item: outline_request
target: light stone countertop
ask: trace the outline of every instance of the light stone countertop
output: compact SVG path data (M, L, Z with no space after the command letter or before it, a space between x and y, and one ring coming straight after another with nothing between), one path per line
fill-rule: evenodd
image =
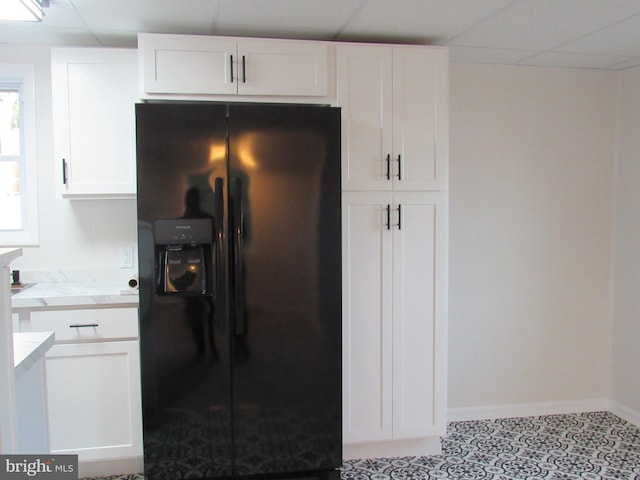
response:
M54 345L55 338L53 332L31 332L27 333L14 333L13 336L14 341L13 345L15 374L17 379L41 358L45 355L48 350Z
M114 281L92 281L90 282L48 282L36 283L11 296L12 309L14 312L21 309L35 310L39 309L64 308L80 308L84 307L95 308L138 306L138 290L123 288L123 283Z

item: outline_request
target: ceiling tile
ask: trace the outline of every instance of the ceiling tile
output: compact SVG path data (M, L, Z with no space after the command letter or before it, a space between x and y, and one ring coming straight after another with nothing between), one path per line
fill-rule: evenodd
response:
M609 27L598 31L574 41L561 46L557 50L565 52L582 53L591 53L619 55L640 56L640 15L636 15Z
M521 0L514 2L507 8L450 41L449 45L462 45L502 48L507 47L532 50L548 50L580 37L594 30L603 28L640 12L640 2L633 0L545 0L525 1Z
M99 46L99 42L91 33L69 0L57 0L50 3L50 7L44 9L43 21L38 23L13 22L2 22L0 30L0 42L7 43L39 44L46 45L70 45Z
M374 41L383 40L395 42L408 40L415 43L441 44L460 32L508 5L511 0L485 0L481 2L474 0L406 0L400 1L370 0L367 4L345 27L339 36L340 39L369 39L373 37Z
M57 0L54 2L50 2L50 6L44 9L44 15L42 23L33 25L41 25L43 30L50 28L63 28L67 29L72 28L76 28L86 30L86 25L69 0Z
M154 32L185 29L202 31L202 33L209 33L215 18L218 2L214 0L191 0L169 1L147 0L70 0L91 30L139 31Z
M328 39L333 38L350 16L365 5L366 0L268 0L221 0L218 15L214 29L214 33L221 35L272 36L276 37L315 38L321 38Z

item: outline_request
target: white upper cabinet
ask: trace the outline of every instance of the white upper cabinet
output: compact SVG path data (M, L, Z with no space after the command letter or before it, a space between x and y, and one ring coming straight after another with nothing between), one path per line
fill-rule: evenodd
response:
M63 198L133 198L136 192L135 161L135 123L134 106L137 99L137 56L135 50L80 48L53 48L51 52L54 144L58 189Z
M342 107L342 135L343 139L342 180L344 190L399 190L410 191L447 189L448 144L448 54L446 49L437 47L392 46L380 45L342 45L337 46L337 104Z
M327 63L327 44L320 42L264 39L252 39L190 35L140 34L138 40L144 94L153 95L240 95L263 96L326 96L328 80Z

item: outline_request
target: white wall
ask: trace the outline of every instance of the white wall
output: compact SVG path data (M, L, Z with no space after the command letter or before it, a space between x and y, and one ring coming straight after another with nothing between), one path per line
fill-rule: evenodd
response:
M606 404L610 391L610 315L609 311L612 189L615 145L616 73L585 70L454 64L451 70L450 303L449 336L449 408L467 416L470 408L496 414L504 405L523 406L522 413L535 413L535 408L553 410L583 406L587 409Z
M621 72L620 78L618 158L615 185L616 197L614 215L614 294L613 298L612 383L612 396L616 408L640 424L640 218L640 68Z
M0 63L29 63L35 65L36 81L36 103L38 156L40 243L39 248L24 248L24 256L12 263L12 267L25 271L74 270L88 271L95 270L114 270L118 276L119 259L118 250L121 245L134 245L136 236L135 200L75 200L71 201L56 198L54 163L61 160L54 158L52 134L51 85L50 51L48 47L39 46L0 45ZM131 274L130 269L121 272L125 279Z

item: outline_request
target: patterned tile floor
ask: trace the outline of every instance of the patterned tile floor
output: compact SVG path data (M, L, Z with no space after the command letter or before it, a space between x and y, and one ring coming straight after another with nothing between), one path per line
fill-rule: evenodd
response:
M499 419L495 420L453 422L449 424L447 437L442 440L443 454L437 456L370 459L346 461L343 466L341 480L416 480L439 479L472 480L625 480L640 479L640 429L608 412L592 412L592 413ZM143 480L142 474L122 477L102 477L111 480Z
M449 424L448 436L442 440L443 454L438 456L350 461L344 464L341 480L420 480L424 479L489 480L523 479L528 480L552 479L559 480L640 479L640 429L607 412L502 419L486 421L453 422Z

